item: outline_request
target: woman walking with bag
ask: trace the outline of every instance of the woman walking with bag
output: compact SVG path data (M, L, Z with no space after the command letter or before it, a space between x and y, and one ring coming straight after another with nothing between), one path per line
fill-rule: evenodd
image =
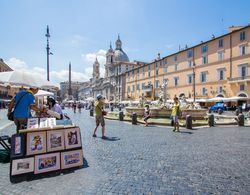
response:
M107 139L107 137L105 135L105 126L104 115L106 115L106 113L103 109L103 107L105 103L105 98L100 94L97 95L97 100L94 105L95 109L95 111L96 117L95 115L96 121L96 126L93 133L93 137L96 137L96 132L99 125L100 123L102 127L102 139Z
M172 119L174 123L174 127L173 131L176 132L180 132L179 127L179 123L178 119L179 119L180 108L180 104L177 97L174 97L174 103L172 109L172 114L171 112Z

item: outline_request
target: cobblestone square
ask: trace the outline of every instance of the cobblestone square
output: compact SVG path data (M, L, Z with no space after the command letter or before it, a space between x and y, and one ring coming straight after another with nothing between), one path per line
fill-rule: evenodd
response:
M92 133L95 123L94 118L90 117L88 111L82 111L82 113L74 113L70 110L66 110L75 124L80 126L82 135L83 149L88 166L70 173L52 177L47 177L31 181L25 181L14 184L10 183L9 178L9 164L0 164L0 194L95 194L250 194L250 129L246 127L225 127L203 128L195 130L188 130L182 129L182 133L173 133L171 127L165 127L133 125L123 122L106 120L106 123L108 140L101 140L101 129L99 128L97 134L97 138L92 138ZM8 128L0 130L0 135L6 134L11 135L14 131L14 124Z

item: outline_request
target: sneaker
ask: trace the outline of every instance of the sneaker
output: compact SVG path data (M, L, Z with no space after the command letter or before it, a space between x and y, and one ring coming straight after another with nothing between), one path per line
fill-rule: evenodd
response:
M176 132L180 132L180 130L176 130Z
M102 139L107 139L107 137L106 136L102 136Z
M93 134L92 137L97 137L96 134Z
M175 129L171 130L174 132L177 130Z

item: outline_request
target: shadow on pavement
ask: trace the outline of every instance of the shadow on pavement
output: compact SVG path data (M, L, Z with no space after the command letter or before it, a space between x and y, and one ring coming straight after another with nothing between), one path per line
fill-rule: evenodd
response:
M188 134L193 134L193 132L184 131L181 131L177 133Z
M107 138L102 140L107 141L119 141L121 139L117 137L105 137Z

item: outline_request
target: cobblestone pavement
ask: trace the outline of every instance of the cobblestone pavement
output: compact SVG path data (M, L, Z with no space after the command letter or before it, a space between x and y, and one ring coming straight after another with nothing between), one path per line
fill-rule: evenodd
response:
M172 133L171 128L154 126L146 127L138 125L136 126L123 122L106 120L108 141L100 139L101 133L101 128L98 132L98 138L91 137L94 126L94 118L89 117L89 112L85 111L75 114L71 111L67 111L75 123L80 126L82 133L83 148L84 154L89 166L68 174L13 184L9 183L9 164L0 164L0 194L115 194L215 194L250 194L250 128L240 127L205 128L191 131L183 129L181 133ZM0 134L10 134L15 131L12 125L11 127L0 131Z

